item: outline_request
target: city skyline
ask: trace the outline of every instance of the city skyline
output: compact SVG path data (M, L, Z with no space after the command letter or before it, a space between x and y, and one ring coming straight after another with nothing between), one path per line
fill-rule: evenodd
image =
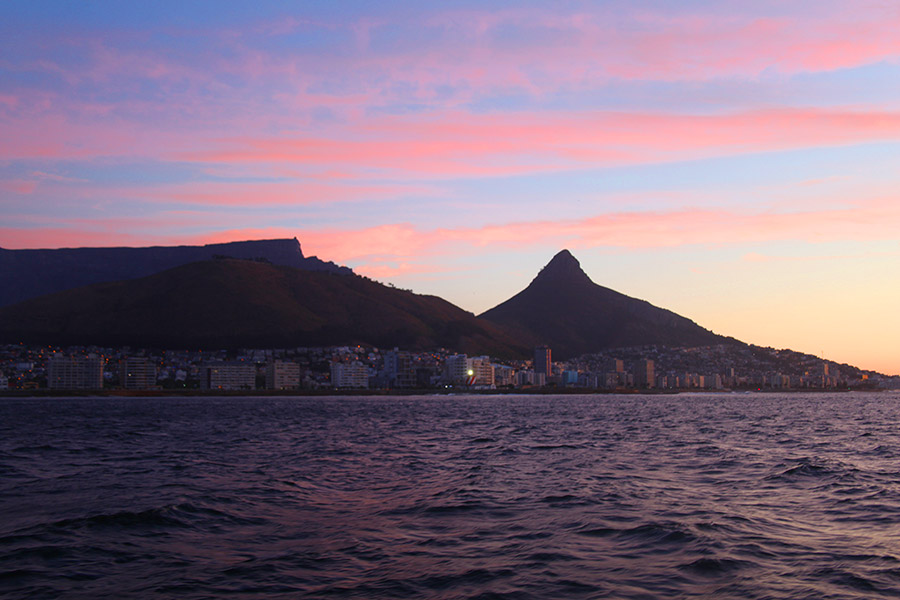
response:
M570 248L594 282L674 311L711 330L750 343L796 350L890 374L900 374L900 304L897 182L900 141L900 7L879 2L713 3L528 3L515 5L453 2L434 8L399 2L374 7L351 2L333 6L294 3L103 5L38 2L5 5L0 58L0 247L11 249L122 245L189 244L297 236L306 254L348 265L358 273L424 294L435 294L477 314L521 291L557 250Z

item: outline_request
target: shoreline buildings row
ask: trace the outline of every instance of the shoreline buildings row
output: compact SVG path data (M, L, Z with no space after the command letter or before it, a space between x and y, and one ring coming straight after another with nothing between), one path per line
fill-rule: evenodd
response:
M531 361L497 361L488 356L470 356L445 350L417 353L395 348L384 352L375 348L349 347L248 350L239 352L163 351L77 347L69 348L0 346L0 389L98 390L103 389L144 390L189 389L230 391L324 389L523 389L547 387L610 390L839 389L897 386L898 378L871 378L868 373L840 371L835 364L802 355L790 358L788 373L751 356L717 356L718 349L627 349L554 363L551 347L536 347ZM748 367L741 371L730 363L740 363Z

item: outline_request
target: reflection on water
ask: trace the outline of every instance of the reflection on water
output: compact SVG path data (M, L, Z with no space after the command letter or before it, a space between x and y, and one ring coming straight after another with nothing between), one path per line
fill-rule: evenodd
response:
M11 597L150 596L180 598L236 597L461 598L868 598L900 595L900 395L553 396L354 398L208 398L3 400L0 404L0 595Z

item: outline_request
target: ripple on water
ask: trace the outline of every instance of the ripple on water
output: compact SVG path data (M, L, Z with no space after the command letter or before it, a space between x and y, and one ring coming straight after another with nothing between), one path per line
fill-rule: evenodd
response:
M0 405L0 590L3 597L101 597L518 598L864 598L900 596L900 496L895 465L900 434L885 424L900 421L900 395L783 397L778 395L541 397L269 398L9 400Z

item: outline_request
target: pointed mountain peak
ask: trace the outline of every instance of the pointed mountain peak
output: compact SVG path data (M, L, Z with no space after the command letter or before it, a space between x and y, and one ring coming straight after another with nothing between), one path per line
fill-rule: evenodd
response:
M590 279L581 268L578 261L566 248L555 255L547 265L540 271L538 275L532 283L543 282L548 282L557 285L560 283L576 282L581 283L585 282L592 283Z
M565 264L573 264L580 269L580 263L571 253L568 249L563 249L554 256L545 268L548 268L554 265Z

